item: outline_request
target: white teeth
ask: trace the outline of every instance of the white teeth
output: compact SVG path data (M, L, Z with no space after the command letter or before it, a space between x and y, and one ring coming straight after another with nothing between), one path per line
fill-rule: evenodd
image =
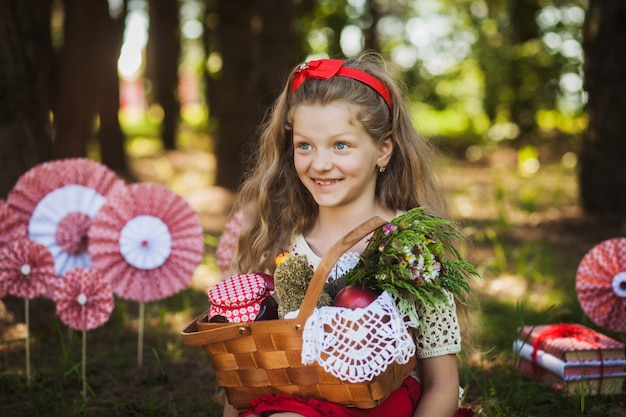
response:
M325 186L326 185L331 185L336 181L332 180L321 180L317 179L315 180L314 180L316 184Z

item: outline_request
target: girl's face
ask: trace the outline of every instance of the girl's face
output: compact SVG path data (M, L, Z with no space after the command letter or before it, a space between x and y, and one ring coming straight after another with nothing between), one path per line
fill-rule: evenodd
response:
M390 137L378 146L364 127L354 116L353 108L343 102L335 102L327 105L315 105L301 104L294 110L293 119L294 162L299 178L321 208L348 208L353 205L370 204L375 203L375 189L378 172L377 165L386 165L390 159L393 146Z

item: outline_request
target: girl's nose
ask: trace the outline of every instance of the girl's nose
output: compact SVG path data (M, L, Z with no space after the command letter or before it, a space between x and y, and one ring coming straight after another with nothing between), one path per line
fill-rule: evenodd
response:
M332 163L332 158L329 152L323 151L318 151L315 156L312 164L313 168L317 171L326 171L331 169L333 164Z

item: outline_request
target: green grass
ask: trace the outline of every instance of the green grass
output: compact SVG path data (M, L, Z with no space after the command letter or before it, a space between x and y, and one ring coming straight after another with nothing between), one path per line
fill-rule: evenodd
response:
M516 159L509 149L488 156L489 162L479 170L475 165L456 160L445 163L444 182L467 215L461 216L470 244L462 250L475 260L484 278L476 283L475 298L470 306L469 338L473 343L461 355L461 381L466 390L465 401L481 416L537 416L626 416L626 396L568 396L536 382L522 379L515 368L516 355L512 348L520 326L553 323L580 323L597 329L582 310L576 296L575 281L578 264L585 253L600 241L615 236L615 226L604 224L597 219L585 218L577 208L576 174L572 168L561 166L558 154L551 160L543 157L541 169L530 177L521 174L514 163ZM625 340L624 335L605 332L616 338Z
M164 301L146 304L146 324L144 338L143 367L137 368L137 304L116 298L116 308L106 324L87 333L87 395L83 398L81 378L81 346L83 333L69 329L56 318L52 301L43 299L31 301L31 317L37 317L31 323L31 384L27 384L25 376L25 357L22 343L4 346L1 353L3 368L0 374L0 416L172 416L221 415L208 358L200 348L189 348L181 344L179 334L185 320L191 320L192 310L201 308L206 298L197 290L186 290ZM22 300L7 298L4 302L10 307L19 307Z

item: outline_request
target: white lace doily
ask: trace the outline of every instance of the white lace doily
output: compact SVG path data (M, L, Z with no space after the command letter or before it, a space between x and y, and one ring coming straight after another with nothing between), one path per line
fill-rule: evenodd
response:
M415 355L416 349L415 343L398 311L391 295L385 292L365 308L350 309L339 307L322 307L316 309L307 321L303 332L302 363L306 365L316 362L327 372L341 380L353 383L359 383L372 380L384 371L393 362L405 364Z

